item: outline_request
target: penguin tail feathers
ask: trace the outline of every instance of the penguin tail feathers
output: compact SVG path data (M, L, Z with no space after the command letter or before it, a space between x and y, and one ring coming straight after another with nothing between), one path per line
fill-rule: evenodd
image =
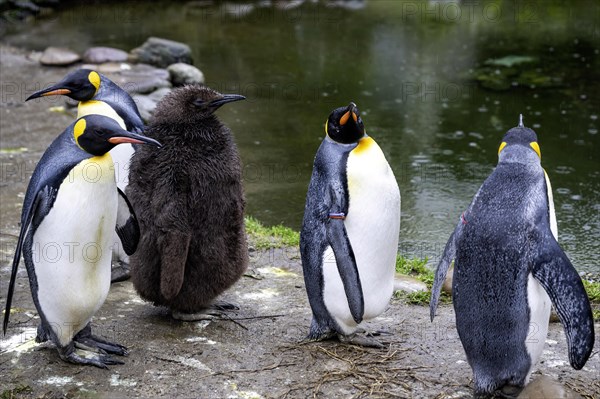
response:
M191 239L191 234L184 233L178 232L167 232L159 241L159 246L161 250L160 293L167 300L171 300L177 296L183 285L186 263L187 263L188 251Z

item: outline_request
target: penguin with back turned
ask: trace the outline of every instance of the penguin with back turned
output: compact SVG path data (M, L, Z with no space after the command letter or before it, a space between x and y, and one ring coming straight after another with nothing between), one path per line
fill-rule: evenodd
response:
M499 159L497 167L482 185L468 208L462 215L446 246L436 272L430 305L431 319L434 317L442 285L450 264L454 259L453 300L456 317L456 326L469 363L473 371L476 397L487 397L496 393L515 397L528 381L530 375L543 350L547 334L551 303L555 307L565 330L569 351L569 362L574 369L581 369L585 364L594 346L594 327L591 307L581 279L557 241L557 226L549 178L541 165L541 154L536 133L523 125L521 116L519 125L506 133L499 148Z
M79 102L77 117L94 114L106 116L116 121L122 129L139 134L143 133L144 125L136 105L128 93L105 76L95 71L83 68L74 71L65 76L61 81L42 90L36 92L29 96L26 101L37 98L58 95L64 95ZM134 152L134 146L130 144L123 144L113 148L110 152L116 168L116 177L118 189L125 191L128 181L130 159ZM119 242L119 238L115 235L113 257L121 263L120 267L113 269L113 282L129 279L128 257ZM128 217L128 211L127 204L120 200L118 218L119 222L123 223Z
M382 346L377 341L354 334L362 321L376 317L385 310L392 295L400 222L400 193L395 177L380 148L372 138L367 136L358 108L353 102L346 107L337 108L330 115L325 125L326 136L316 154L312 175L308 190L300 239L300 248L306 288L313 315L308 340L320 340L337 336L340 340L366 346Z
M36 341L41 342L50 340L55 344L62 359L73 363L93 365L102 368L122 362L113 358L108 354L127 355L126 348L91 334L90 320L105 300L110 286L112 233L115 228L129 254L135 251L139 237L139 229L132 208L125 224L117 225L118 195L128 204L125 194L116 187L112 157L108 152L116 145L126 143L149 143L160 145L156 141L124 130L112 119L98 115L89 115L79 119L67 128L48 148L34 170L24 200L21 219L21 227L12 267L3 326L4 335L8 325L17 272L21 254L25 261L33 300L41 320ZM55 253L42 249L58 247Z
M159 140L163 145L160 151L154 151L148 147L140 148L132 159L128 194L134 207L138 212L141 235L139 249L131 258L132 282L142 298L171 309L174 319L193 320L207 317L207 308L214 307L213 300L239 279L248 266L248 255L244 224L244 211L245 203L241 179L241 162L231 131L219 121L214 112L226 103L245 99L239 95L224 95L202 85L191 85L175 89L158 103L153 118L146 131L147 136Z

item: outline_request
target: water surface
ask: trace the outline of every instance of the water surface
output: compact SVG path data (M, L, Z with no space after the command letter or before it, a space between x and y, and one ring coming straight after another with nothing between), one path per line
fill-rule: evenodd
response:
M600 78L599 3L590 1L571 4L552 2L518 3L500 1L469 3L372 0L351 2L355 9L345 9L312 2L218 2L123 2L72 7L11 29L3 40L15 45L41 50L50 45L67 46L82 52L90 46L105 45L130 50L152 35L189 43L197 66L205 73L209 85L221 91L244 94L249 100L224 107L219 114L234 132L242 154L249 213L268 224L283 223L296 229L300 226L313 157L324 134L323 123L332 109L354 100L359 106L368 132L383 149L397 177L402 194L401 251L407 255L426 256L436 262L461 212L467 207L479 186L496 165L498 145L504 132L517 124L519 112L524 114L526 125L537 131L544 165L553 183L560 242L578 269L600 272L600 175L598 123ZM485 72L504 73L503 61L517 73L506 91L486 90L475 78ZM520 56L528 62L510 66ZM501 59L496 66L485 62Z

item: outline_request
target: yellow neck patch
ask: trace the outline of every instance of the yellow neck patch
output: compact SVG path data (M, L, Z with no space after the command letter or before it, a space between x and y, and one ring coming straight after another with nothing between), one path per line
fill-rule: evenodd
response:
M73 129L74 138L76 143L79 147L83 149L79 144L78 140L81 135L85 132L86 127L86 123L85 119L79 119L76 123Z
M530 145L537 154L540 159L541 159L541 150L538 143L536 142L530 142Z
M372 138L367 136L360 139L359 142L358 146L354 149L353 148L352 153L357 155L361 155L361 153L366 152L375 142Z
M498 156L500 153L504 148L507 144L506 142L502 142L500 146L499 147L498 152Z
M100 86L100 81L101 83L100 77L98 73L94 71L93 71L89 73L88 78L89 82L94 86L96 90L96 94Z
M326 120L325 125L325 132L328 137L328 120Z

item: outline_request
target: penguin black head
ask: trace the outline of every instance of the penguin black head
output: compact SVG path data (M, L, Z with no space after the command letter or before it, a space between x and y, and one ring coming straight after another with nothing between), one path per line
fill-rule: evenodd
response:
M212 117L215 111L225 104L231 102L245 100L244 96L236 94L222 94L204 85L188 85L174 90L162 99L155 109L154 120L159 122L184 123L194 122Z
M326 134L333 140L339 143L348 144L358 142L365 134L365 130L364 125L360 117L360 113L355 103L351 102L347 107L341 107L336 109L330 114L325 126Z
M89 153L96 156L100 156L105 154L117 145L122 143L141 144L148 143L161 147L161 144L157 141L148 137L129 132L121 128L119 124L111 118L100 115L93 114L79 118L73 125L73 135L76 143L80 148Z
M537 139L536 133L531 129L524 126L521 114L518 126L511 129L504 135L498 151L499 158L499 162L511 162L528 163L535 162L539 163L541 159L541 151Z
M65 95L77 101L88 101L93 98L100 86L101 82L100 74L95 71L87 69L79 69L68 74L59 82L47 88L34 93L27 98L26 101L44 96L61 95Z

